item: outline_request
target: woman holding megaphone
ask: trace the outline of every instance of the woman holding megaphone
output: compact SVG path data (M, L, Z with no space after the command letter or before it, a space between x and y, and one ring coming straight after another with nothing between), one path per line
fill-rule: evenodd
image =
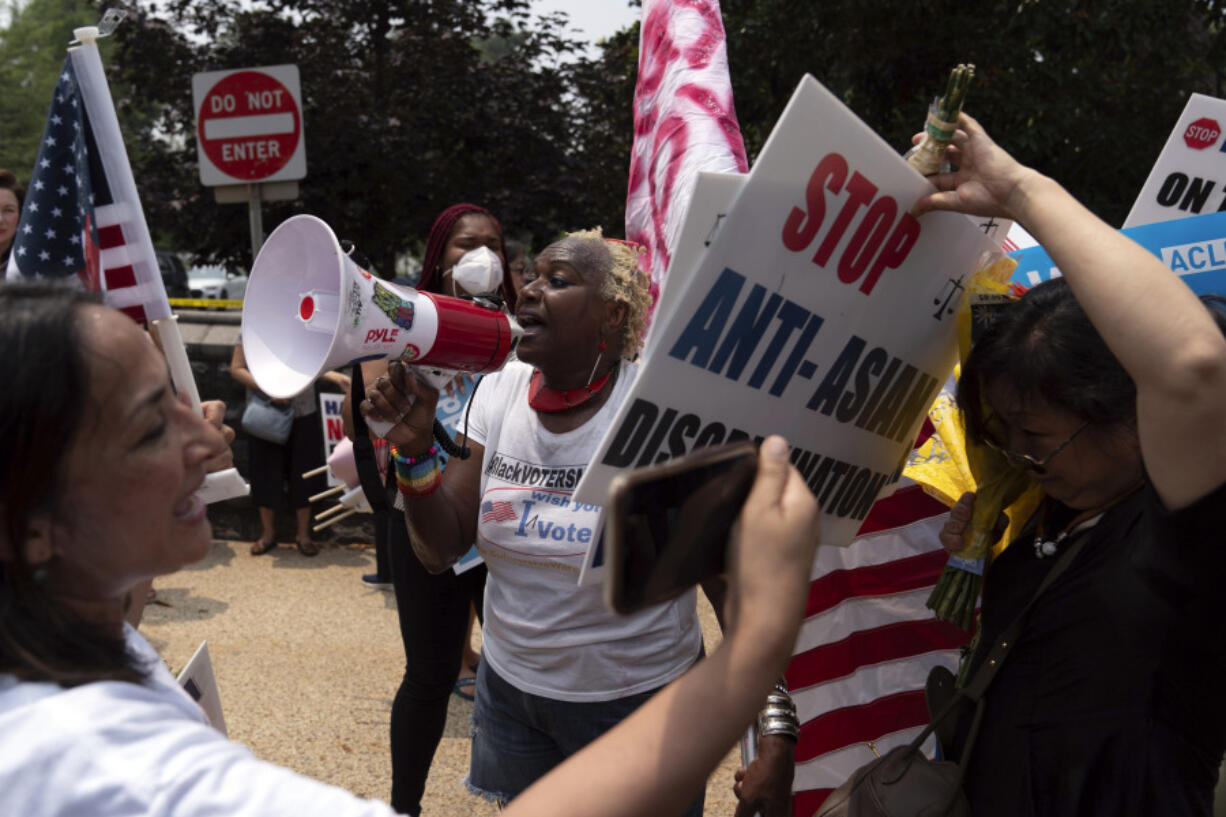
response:
M375 511L377 545L389 564L378 566L382 575L375 580L392 581L407 662L403 678L393 701L391 718L392 806L405 814L419 815L429 768L445 727L448 702L459 676L477 664L469 646L470 609L481 611L486 575L486 566L479 564L460 573L450 570L434 574L427 571L414 555L403 513L398 507ZM451 206L437 216L428 238L418 290L452 296L496 295L514 307L515 293L506 269L503 230L494 215L478 205L463 203ZM437 402L434 417L452 434L475 380L461 372L445 390L445 398ZM388 372L386 360L362 363L364 382L371 383Z
M485 378L472 400L466 441L474 455L440 470L430 431L439 394L397 362L368 389L360 409L371 419L396 423L386 437L394 446L393 457L415 551L428 570L445 572L475 541L488 566L482 657L478 673L469 789L504 803L625 717L662 686L682 674L698 658L702 645L694 589L675 600L630 616L617 616L606 609L600 586L578 586L577 577L592 538L598 535L599 507L574 503L570 494L632 384L649 304L648 281L638 265L638 249L624 242L603 239L599 231L572 234L545 249L526 271L515 315L523 330L516 362ZM691 805L691 813L701 813L702 797Z

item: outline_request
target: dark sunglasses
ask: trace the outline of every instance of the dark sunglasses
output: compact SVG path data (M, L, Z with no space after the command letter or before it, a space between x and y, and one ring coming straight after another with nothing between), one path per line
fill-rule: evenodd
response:
M1001 454L1014 466L1026 470L1035 475L1041 476L1047 474L1047 467L1054 458L1063 450L1089 425L1088 421L1080 426L1067 438L1040 460L1029 455L1017 453L1009 450L985 434L983 440L986 445Z

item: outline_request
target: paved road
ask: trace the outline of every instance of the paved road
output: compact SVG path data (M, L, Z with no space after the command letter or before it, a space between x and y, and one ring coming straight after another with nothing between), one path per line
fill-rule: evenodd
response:
M312 560L283 545L263 557L251 557L244 542L216 542L207 558L198 565L156 582L157 600L147 608L141 629L176 674L202 640L208 640L230 737L251 746L260 757L368 797L386 799L390 786L387 734L391 702L403 670L403 655L392 594L364 588L359 576L374 571L374 550L363 546L326 547ZM494 808L466 792L462 784L468 761L468 719L473 705L453 696L444 737L429 776L422 812L429 817L497 814ZM708 785L706 814L731 816L736 804L730 791L736 756L731 753ZM710 608L703 600L699 605L709 652L718 640Z

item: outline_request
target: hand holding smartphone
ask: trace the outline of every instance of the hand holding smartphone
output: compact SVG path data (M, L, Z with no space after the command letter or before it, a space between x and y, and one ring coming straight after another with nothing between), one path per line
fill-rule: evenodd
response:
M725 571L725 557L731 530L752 487L757 471L757 449L749 440L719 446L705 447L667 462L630 471L615 478L610 486L605 536L609 565L606 581L606 602L617 612L627 614L670 599L698 583Z

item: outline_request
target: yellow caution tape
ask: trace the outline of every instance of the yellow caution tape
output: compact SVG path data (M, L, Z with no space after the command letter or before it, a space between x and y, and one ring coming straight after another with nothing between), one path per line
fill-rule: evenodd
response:
M169 298L169 304L173 307L227 309L240 308L244 305L242 300L225 299Z

